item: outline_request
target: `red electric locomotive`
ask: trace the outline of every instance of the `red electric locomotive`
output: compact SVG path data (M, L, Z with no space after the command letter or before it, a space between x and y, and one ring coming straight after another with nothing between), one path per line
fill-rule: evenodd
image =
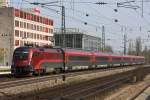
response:
M48 72L55 69L55 70L59 70L63 69L64 63L64 54L63 50L58 48L59 49L55 49L51 48L52 49L45 48L41 48L25 47L20 47L16 49L15 50L13 55L13 59L11 69L12 74L20 74L37 73L41 73Z

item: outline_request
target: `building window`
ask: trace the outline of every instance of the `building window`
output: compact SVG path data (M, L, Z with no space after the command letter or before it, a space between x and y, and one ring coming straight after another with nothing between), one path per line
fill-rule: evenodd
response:
M53 41L53 37L51 36L49 36L49 41Z
M36 39L36 34L34 32L34 39Z
M45 24L48 25L48 20L49 22L48 18L45 18Z
M26 22L24 22L24 28L26 28Z
M45 36L45 40L48 41L49 37L47 36Z
M36 30L36 25L34 25L34 30Z
M51 19L50 21L50 25L53 25L53 21Z
M37 31L39 31L39 26L37 24Z
M32 29L32 27L30 23L29 25L29 29Z
M42 31L42 26L40 26L40 31Z
M37 16L37 22L39 22L40 18L41 17Z
M45 19L45 18L42 18L42 22L44 25Z
M29 14L30 16L30 20L32 20L33 22L34 16L33 18L33 14Z
M23 13L24 12L20 11L20 18L23 18Z
M26 15L26 19L30 20L30 14L28 12Z
M23 37L23 31L20 31L20 37L24 38Z
M30 36L33 40L33 33L31 33Z
M37 39L39 39L39 33L37 36Z
M41 24L42 20L42 17L39 17L39 21Z
M49 29L49 33L53 33L53 29Z
M24 14L23 18L26 19L27 15L26 17L27 13L25 11Z
M18 37L19 37L19 30L15 30L15 36Z
M42 35L40 35L40 40L42 40Z
M27 23L27 29L29 29L29 23Z
M51 29L49 27L49 33L51 33Z
M34 15L34 17L33 21L36 21L36 15Z
M19 40L15 40L15 46L19 46Z
M31 24L31 28L33 31L34 27L33 29L33 24Z
M14 15L17 17L19 17L20 13L21 12L17 9L14 10Z
M27 38L31 38L29 37L30 33L28 32L27 32Z
M42 32L44 32L44 27L42 27Z
M20 46L23 46L23 41L20 41Z
M48 32L48 28L46 26L44 30L47 34Z
M15 20L15 26L18 27L19 27L19 21Z
M27 38L26 32L24 32L24 37L22 38Z
M23 24L25 23L21 22L20 23L20 27L23 28Z

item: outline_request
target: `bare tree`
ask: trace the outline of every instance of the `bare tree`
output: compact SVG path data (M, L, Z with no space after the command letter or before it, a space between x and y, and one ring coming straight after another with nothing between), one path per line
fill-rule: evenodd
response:
M135 44L132 40L129 40L129 41L128 54L131 55L136 55Z
M113 50L111 46L110 45L106 45L105 48L105 52L108 52L113 53Z
M142 49L142 41L140 37L136 38L136 42L135 45L136 49L136 53L137 57L139 55L141 55Z

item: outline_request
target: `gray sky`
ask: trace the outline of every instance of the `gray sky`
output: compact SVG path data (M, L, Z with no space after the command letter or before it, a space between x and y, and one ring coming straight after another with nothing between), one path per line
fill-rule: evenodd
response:
M147 39L148 37L148 32L150 29L150 0L144 0L143 7L143 18L142 15L142 5L141 0L135 0L135 2L127 3L124 2L134 1L132 0L81 0L63 0L64 2L63 3L66 8L66 27L73 28L78 28L85 31L90 35L97 36L101 37L101 28L103 24L105 26L106 34L106 39L111 39L108 41L106 41L106 43L112 46L115 51L119 51L119 50L123 51L123 48L120 46L123 46L123 34L127 34L128 35L128 39L132 39L135 40L135 38L139 36L143 39ZM15 6L16 8L37 7L41 9L41 14L45 16L47 16L53 19L55 24L55 28L60 28L61 22L61 15L55 12L59 11L60 14L60 8L58 7L48 7L52 9L42 8L39 6L37 6L29 4L28 3L27 1L32 2L36 1L41 2L47 2L58 1L56 0L9 0L9 2L11 6ZM130 8L121 7L117 7L117 3L120 3L127 6L130 6ZM99 5L93 3L99 2L103 1L109 4L103 5ZM145 42L145 46L146 45L150 46L150 42ZM134 7L138 7L136 10L132 8ZM115 19L119 20L117 21L119 22L115 22ZM114 9L117 9L117 12L114 11ZM87 25L84 24L84 22L87 22ZM55 3L59 5L61 3ZM88 16L85 15L88 14Z

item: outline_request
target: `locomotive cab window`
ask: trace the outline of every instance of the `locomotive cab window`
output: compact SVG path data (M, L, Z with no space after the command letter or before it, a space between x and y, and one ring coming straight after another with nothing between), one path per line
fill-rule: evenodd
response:
M14 53L14 59L19 60L27 60L28 58L29 51L27 50L16 50Z

